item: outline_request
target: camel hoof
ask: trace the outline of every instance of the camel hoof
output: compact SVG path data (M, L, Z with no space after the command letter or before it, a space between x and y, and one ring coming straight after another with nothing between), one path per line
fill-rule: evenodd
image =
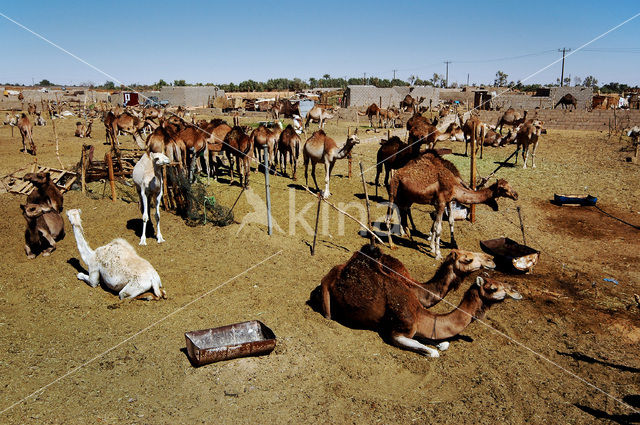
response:
M165 242L165 241L160 235L157 239L157 243L161 243Z
M141 239L139 243L139 245L145 245L145 246L147 245L146 240L147 239Z
M445 351L449 348L450 344L447 340L436 345L436 348L441 351Z
M46 257L51 255L51 252L48 252L46 251L42 253L43 254L41 255Z
M429 352L429 357L434 358L439 358L440 356L438 352L439 351L434 350L431 352Z
M36 257L36 255L34 254L31 254L27 255L27 258L30 259L35 259Z

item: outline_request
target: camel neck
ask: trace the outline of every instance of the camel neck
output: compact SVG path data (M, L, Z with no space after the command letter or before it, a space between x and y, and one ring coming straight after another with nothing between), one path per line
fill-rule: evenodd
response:
M449 313L440 315L434 314L423 308L421 316L419 320L417 332L423 337L435 340L442 340L450 338L460 333L474 320L483 313L484 304L479 295L477 285L473 285L465 294L461 302L456 309Z
M76 225L72 225L74 234L79 252L84 263L88 265L91 259L95 254L88 244L84 236L83 231L81 226Z
M345 157L349 154L352 149L354 145L350 143L347 141L344 146L340 149L336 157L337 159L341 159Z
M447 293L457 289L465 276L458 276L453 268L453 264L447 263L443 263L436 272L434 276L428 281L421 284L416 294L421 304L427 308L433 306L442 300Z
M457 201L461 203L472 204L478 204L483 203L493 197L494 192L491 187L482 189L475 191L467 188L461 185L455 185L453 192L453 196Z

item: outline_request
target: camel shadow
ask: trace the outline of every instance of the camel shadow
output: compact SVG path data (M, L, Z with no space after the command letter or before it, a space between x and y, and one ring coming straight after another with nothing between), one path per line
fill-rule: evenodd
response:
M286 186L300 191L306 192L306 189L304 185L296 183L291 183ZM309 187L309 191L310 189L313 193L317 193L316 189L311 187Z
M512 168L516 167L516 166L515 162L499 161L494 161L494 164L500 165L501 167L505 167Z
M588 406L577 403L575 403L574 406L597 419L605 419L620 424L640 423L640 413L620 414L610 414L605 411L596 409ZM624 402L636 409L640 408L640 395L627 395L622 398L623 402Z
M556 353L562 356L570 357L578 361L582 361L591 364L598 364L616 369L627 372L640 373L640 368L637 368L629 366L612 363L600 360L594 358L578 352L562 352L556 349Z
M387 202L388 201L381 196L382 195L368 194L369 200L370 202L374 202L379 203ZM365 194L363 193L355 193L354 196L359 199L361 200L365 200L366 198Z
M126 228L134 231L137 237L142 237L142 232L143 222L141 218L134 218L136 219L131 219L127 221ZM146 233L146 237L149 238L155 237L154 225L151 225L151 220L147 221Z

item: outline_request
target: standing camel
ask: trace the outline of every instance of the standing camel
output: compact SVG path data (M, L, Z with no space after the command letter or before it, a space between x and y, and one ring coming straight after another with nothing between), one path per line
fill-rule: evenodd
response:
M503 124L511 125L514 128L520 125L526 121L527 111L524 111L522 117L514 108L508 108L504 113L499 119L496 125L496 130L502 135Z
M125 112L116 116L113 112L109 111L104 118L104 122L106 133L106 143L119 147L118 133L121 131L132 135L137 145L140 149L145 149L145 144L141 134L143 128L150 123L128 112Z
M162 167L170 163L169 158L162 153L146 152L135 165L132 173L132 177L138 191L143 224L142 233L139 245L146 245L146 228L152 200L155 202L155 207L156 211L155 216L157 227L156 237L158 243L164 242L160 229L160 207L163 190L163 178Z
M293 169L292 179L296 181L297 163L300 150L301 138L290 123L281 133L278 142L278 148L277 148L281 170L287 176L286 165L289 159L291 166Z
M324 108L316 104L312 109L307 112L306 120L305 124L305 128L309 127L310 122L318 122L319 126L319 129L324 129L325 121L334 117L333 110L334 109Z
M408 143L403 142L398 136L393 136L387 140L382 139L380 143L381 145L377 152L376 161L376 172L375 183L376 197L378 196L379 178L384 168L385 174L384 183L385 187L388 187L389 177L392 170L396 170L404 166L411 159L415 156L413 152L409 147Z
M261 123L258 128L257 128L251 132L250 136L254 151L254 153L260 164L264 164L264 146L267 146L268 150L268 160L269 168L273 167L275 170L276 158L276 151L277 145L282 129L282 123L277 119L277 127L270 129Z
M344 158L348 156L355 145L360 142L356 134L349 136L343 146L339 148L334 140L326 135L323 130L317 130L306 142L303 149L303 153L305 168L305 182L308 187L308 166L310 161L312 166L312 176L317 190L319 190L315 174L316 163L323 162L325 166L325 188L322 194L325 199L330 196L329 186L330 176L336 161Z
M508 297L521 300L522 296L508 285L489 278L477 277L475 282L466 292L457 308L446 314L434 314L424 307L411 289L405 277L391 270L385 270L385 263L379 260L382 256L379 248L366 244L344 264L334 267L321 281L325 318L330 319L334 317L355 327L388 332L392 342L399 347L433 357L439 357L438 349L445 350L449 348L448 340L462 332L475 318L482 318L487 309ZM437 342L436 349L427 346L415 339L416 337ZM404 268L400 262L392 259Z
M22 139L23 148L22 151L36 156L36 146L33 139L33 126L27 115L23 112L17 122L17 123ZM28 149L27 146L26 141L28 141L30 146Z
M434 205L436 209L436 216L431 231L431 250L438 259L442 258L440 251L440 238L442 227L442 221L445 208L449 207L449 211L453 211L453 201L468 204L485 204L498 211L497 197L506 197L517 201L518 195L505 180L500 179L490 187L476 191L467 188L462 181L459 173L453 164L434 153L429 152L412 160L405 166L397 171L392 178L388 189L389 195L389 206L387 220L389 243L394 248L390 232L391 206L395 203L399 210L402 229L411 237L408 227L407 217L412 220L409 209L413 203ZM454 215L450 212L449 219L452 246L456 246L453 230L454 226Z
M239 126L235 126L226 134L222 148L226 154L229 164L230 179L229 184L233 184L233 157L235 157L238 176L241 186L249 188L250 162L253 158L252 156L253 146L251 139L246 133L243 128ZM243 171L241 173L241 162ZM244 173L244 182L243 180Z
M536 168L535 161L535 155L539 139L540 136L543 130L543 122L538 120L532 120L534 121L525 123L519 130L516 136L517 150L519 151L522 147L522 155L524 163L523 168L527 168L527 160L529 156L529 148L532 147L531 151L532 161L532 168ZM516 159L515 163L517 164L518 155L516 153Z
M558 105L562 105L562 109L568 108L570 105L573 106L573 109L577 109L577 100L572 94L568 93L567 93L559 99L559 100L554 107L554 110Z

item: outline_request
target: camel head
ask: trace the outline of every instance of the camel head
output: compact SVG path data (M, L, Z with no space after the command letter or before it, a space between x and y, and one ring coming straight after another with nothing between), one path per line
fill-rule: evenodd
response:
M476 279L475 284L479 289L479 294L484 302L492 303L504 300L506 296L518 300L522 299L522 295L510 287L512 286L491 278L487 276L483 277L479 276Z
M50 205L44 204L36 204L31 203L24 205L20 205L21 210L23 211L23 215L25 219L29 222L47 212L53 211Z
M488 269L494 269L496 265L491 256L487 254L455 249L453 249L449 254L444 261L445 265L448 263L453 265L454 270L466 274L474 272L483 268Z
M36 186L44 185L50 181L50 173L48 172L41 172L37 173L29 173L25 174L24 179L30 182Z
M500 197L503 197L515 200L519 199L516 191L510 186L506 180L502 179L498 179L490 188L493 192L493 196L486 201L485 204L492 208L494 211L498 211L499 209L496 199Z
M165 154L161 153L150 152L149 155L151 159L155 166L158 166L167 165L171 162L170 160Z
M79 209L69 209L71 210L67 210L67 216L71 225L76 226L82 228L81 216L80 218L81 210Z
M348 136L344 146L341 150L346 151L347 153L351 151L354 146L360 143L360 141L357 135L358 134L353 133L355 134Z

